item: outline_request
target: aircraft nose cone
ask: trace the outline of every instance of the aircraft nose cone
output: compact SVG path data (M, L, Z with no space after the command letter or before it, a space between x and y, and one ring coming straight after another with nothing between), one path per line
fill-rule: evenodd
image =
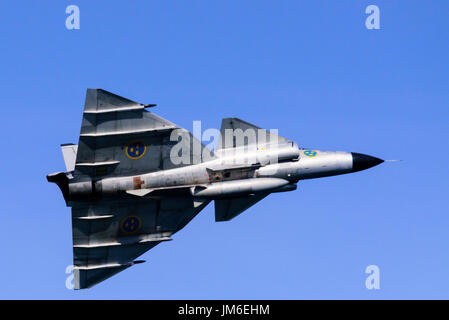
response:
M384 162L384 160L371 156L363 154L357 153L350 153L352 154L353 162L353 167L352 172L355 172L367 169L375 166L383 162Z

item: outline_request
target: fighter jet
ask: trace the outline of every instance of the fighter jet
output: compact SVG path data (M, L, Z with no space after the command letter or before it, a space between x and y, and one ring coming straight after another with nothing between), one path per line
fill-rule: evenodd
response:
M146 109L157 106L153 104L141 104L100 89L87 89L80 135L78 144L62 144L61 148L67 171L47 174L47 180L58 185L68 206L72 208L74 289L89 288L133 265L144 261L135 259L161 242L172 240L172 235L181 229L212 201L215 203L215 221L229 221L271 193L294 191L300 180L332 176L360 171L383 163L382 159L358 153L335 151L324 151L298 147L296 143L280 136L276 132L265 130L237 118L223 118L216 148L212 149L205 146L188 131Z

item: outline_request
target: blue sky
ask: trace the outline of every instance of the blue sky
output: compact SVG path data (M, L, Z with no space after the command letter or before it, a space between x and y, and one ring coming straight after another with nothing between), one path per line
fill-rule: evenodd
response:
M449 232L448 201L449 37L448 2L439 1L292 1L77 1L10 1L2 4L0 12L1 115L0 206L2 221L1 244L0 298L112 299L342 299L449 298ZM67 291L65 268L72 263L70 211L56 186L45 181L46 174L65 169L59 145L68 142L77 143L86 88L102 88L143 103L157 103L156 113L190 130L193 120L202 120L203 128L218 128L222 118L235 116L266 128L279 128L280 134L310 148L366 153L386 159L402 159L400 163L386 163L361 173L301 182L296 192L271 195L229 223L215 223L211 204L168 243L164 243L143 255L147 263L133 267L88 291ZM72 3L80 7L82 28L70 31L65 28L65 8ZM381 30L365 29L365 8L372 3L380 7ZM381 290L366 290L364 269L371 264L379 265Z

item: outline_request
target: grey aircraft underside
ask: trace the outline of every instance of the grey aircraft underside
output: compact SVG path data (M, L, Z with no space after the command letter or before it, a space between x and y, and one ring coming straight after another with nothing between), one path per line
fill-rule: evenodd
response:
M61 147L67 171L48 174L47 181L56 183L61 190L67 205L72 208L72 221L75 289L88 288L141 261L135 259L161 242L172 240L171 236L182 228L213 200L215 205L215 221L229 221L271 193L295 190L298 180L330 176L360 171L381 164L383 160L362 154L336 151L323 151L299 148L296 143L236 118L223 118L217 149L211 151L204 146L187 131L147 110L156 105L143 105L100 89L87 89L81 129L78 145L64 143ZM172 148L181 148L188 150L187 161L174 161ZM238 140L231 134L239 130L243 132L255 131L257 135ZM176 130L180 132L179 139L174 141L172 133Z

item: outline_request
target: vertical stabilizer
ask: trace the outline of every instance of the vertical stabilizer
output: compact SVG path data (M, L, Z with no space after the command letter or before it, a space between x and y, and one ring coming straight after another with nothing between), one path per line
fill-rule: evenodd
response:
M61 149L63 156L67 172L70 172L74 170L75 166L77 152L78 146L72 143L67 143L69 144L63 144L61 145Z

